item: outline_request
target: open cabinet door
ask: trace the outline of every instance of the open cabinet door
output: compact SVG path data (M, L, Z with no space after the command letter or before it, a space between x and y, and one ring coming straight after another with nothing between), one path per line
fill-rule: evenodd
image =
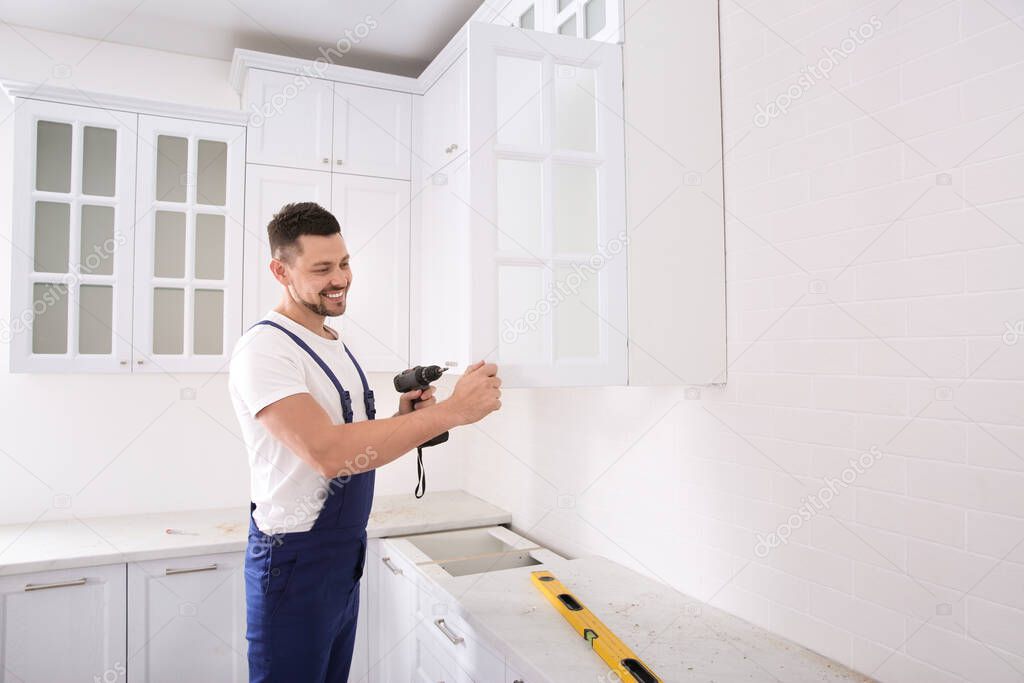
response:
M473 22L468 32L470 187L471 356L496 361L507 386L566 386L627 384L626 255L622 69L620 45Z

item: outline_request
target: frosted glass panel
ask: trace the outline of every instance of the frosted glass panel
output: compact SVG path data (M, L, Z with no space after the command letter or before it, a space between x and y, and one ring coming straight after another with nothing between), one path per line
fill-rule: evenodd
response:
M598 237L598 210L597 171L596 167L562 164L553 164L554 186L553 198L554 206L554 249L556 253L592 252L596 249Z
M550 306L543 298L543 269L539 267L501 266L499 270L498 287L499 351L500 362L538 363L544 361L543 329L546 315L550 315Z
M79 354L110 354L112 350L113 296L113 288L109 286L82 285L79 291L80 295L79 324Z
M188 140L184 138L164 135L159 135L157 139L156 199L160 201L185 202L186 198L188 163Z
M70 205L65 203L45 202L35 202L34 271L42 272L67 273L69 267Z
M532 30L535 26L535 10L534 6L530 6L527 10L520 15L519 22L519 26L524 29Z
M183 278L185 274L185 228L186 214L179 212L157 211L155 215L155 232L154 275L158 277L166 277Z
M601 31L605 27L607 17L605 0L592 0L586 5L585 16L586 27L585 34L585 38L591 38Z
M597 110L597 103L595 99L595 79L594 70L566 65L557 65L555 72L555 144L557 148L589 152L596 152Z
M497 163L497 225L499 230L498 245L500 250L535 255L539 254L541 247L542 193L542 166L539 162L499 159Z
M542 143L542 66L540 61L500 55L496 58L497 134L497 143L532 148L539 147Z
M108 275L113 273L114 252L116 245L114 238L114 208L109 206L81 205L81 227L80 264L82 273Z
M153 292L153 352L159 354L182 354L184 350L184 290L175 288L155 288Z
M37 190L70 193L72 133L72 128L70 124L45 121L37 121L36 162L36 180L35 185Z
M63 354L67 352L68 327L68 305L67 286L49 283L34 283L33 288L33 305L32 352L39 354Z
M218 355L223 353L224 292L220 290L208 290L196 289L195 293L194 308L194 333L193 348L195 354L207 354Z
M225 251L225 219L224 215L202 214L196 214L195 266L195 277L207 279L223 279L224 275Z
M600 327L598 290L599 273L587 265L580 265L574 268L570 266L560 266L556 268L556 291L560 293L559 302L554 311L554 351L556 359L583 358L598 356L600 349Z
M576 15L572 14L569 18L559 26L558 33L562 35L575 36L577 35L576 24Z
M219 141L199 140L197 156L197 202L203 204L222 206L226 203L227 147L227 143Z
M116 131L112 129L84 126L83 131L83 157L82 190L83 194L102 196L114 196L115 192L116 144Z

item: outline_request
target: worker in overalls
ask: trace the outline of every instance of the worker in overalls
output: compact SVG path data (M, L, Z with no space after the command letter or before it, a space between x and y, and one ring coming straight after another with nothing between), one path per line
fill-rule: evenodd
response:
M478 421L500 407L500 383L495 365L479 362L469 367L447 400L438 403L431 388L402 394L397 415L375 420L374 395L358 362L344 343L344 334L325 325L325 318L343 315L353 280L350 257L335 216L315 203L285 205L267 225L272 257L269 268L283 289L281 302L240 338L231 357L229 389L250 459L251 517L245 566L250 682L346 682L353 652L359 601L358 596L367 545L366 526L372 503L376 468L394 460L442 432Z

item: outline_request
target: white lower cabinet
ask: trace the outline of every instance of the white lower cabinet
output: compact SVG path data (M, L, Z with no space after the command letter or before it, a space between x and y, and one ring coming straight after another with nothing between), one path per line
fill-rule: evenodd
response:
M415 641L413 634L416 624L415 610L416 594L416 570L412 565L393 552L386 540L371 540L368 550L367 570L376 574L377 590L370 598L371 609L373 613L370 620L373 625L370 645L371 673L369 680L381 683L412 680L415 655Z
M66 681L87 681L122 682L126 680L126 615L125 564L0 577L0 679L6 683L50 683Z
M379 539L371 541L366 571L372 576L369 601L371 607L370 652L371 666L368 680L383 683L412 681L419 683L509 683L517 680L524 683L525 679L514 671L506 655L484 640L479 632L462 617L456 601L401 552L403 539Z
M229 553L147 561L128 564L128 666L133 683L145 681L149 683L211 680L242 683L248 679L243 552Z

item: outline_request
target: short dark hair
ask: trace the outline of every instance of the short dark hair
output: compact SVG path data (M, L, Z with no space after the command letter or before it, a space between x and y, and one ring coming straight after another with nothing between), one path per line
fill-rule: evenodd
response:
M321 235L326 236L341 233L340 226L336 218L331 213L315 202L286 203L273 217L267 227L269 241L272 257L288 261L291 257L291 249L298 249L298 238L302 235Z

